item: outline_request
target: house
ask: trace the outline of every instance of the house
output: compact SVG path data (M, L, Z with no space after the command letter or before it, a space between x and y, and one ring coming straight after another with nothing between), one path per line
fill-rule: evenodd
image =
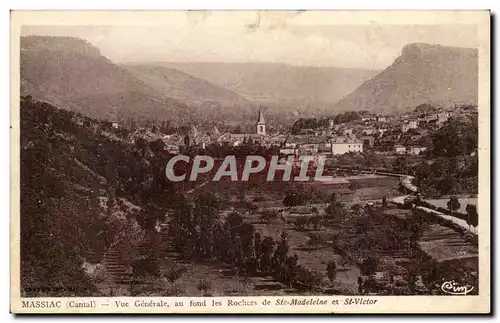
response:
M377 131L379 137L381 137L389 130L386 128L378 128Z
M438 114L437 125L441 125L447 122L449 118L449 113L447 112L442 112Z
M351 128L347 128L342 131L344 132L342 132L344 136L352 136L354 131L355 130Z
M297 144L294 142L286 142L280 149L280 154L287 155L287 156L292 155L297 155L298 153Z
M319 150L319 143L303 143L298 146L298 148L299 154L304 155L312 155L316 154Z
M359 139L362 141L364 146L369 147L373 147L375 141L375 137L371 136L364 136Z
M120 128L119 127L119 125L118 121L112 121L111 123L113 128L116 129Z
M361 118L362 122L366 122L373 121L376 119L374 116L365 116L367 117L363 117Z
M297 150L298 149L289 147L291 148L282 147L281 149L280 147L280 154L287 155L285 156L293 155L297 155Z
M336 137L331 143L331 149L332 155L339 155L351 152L363 152L363 143L361 140L354 138L340 137Z
M169 144L165 146L165 149L171 154L176 155L180 153L180 149L178 145L175 145Z
M409 120L402 123L402 128L401 126L402 133L406 133L407 132L411 129L416 129L418 128L418 124L417 120Z
M397 143L394 147L395 153L398 154L406 154L406 147L402 145L398 144Z
M437 121L439 119L438 114L434 113L429 115L428 115L423 118L426 121L424 122Z
M386 122L386 117L384 116L378 116L377 119L378 122Z
M408 154L415 155L419 155L423 153L427 150L427 147L419 146L410 146L408 150Z
M289 138L289 142L283 148L292 148L290 147L296 148L296 152L301 155L314 155L321 151L325 151L325 144L329 149L330 145L326 137L314 136L296 136ZM295 147L292 145L295 144Z
M368 127L370 128L366 128L362 130L362 134L368 136L373 135L377 133L377 129L372 127Z
M228 140L234 146L238 146L242 144L246 141L252 140L252 143L258 142L261 142L263 138L261 135L253 134L230 134Z

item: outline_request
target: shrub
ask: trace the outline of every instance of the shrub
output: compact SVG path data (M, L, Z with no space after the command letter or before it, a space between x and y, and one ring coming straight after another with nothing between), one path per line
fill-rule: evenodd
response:
M200 280L196 286L196 287L202 294L202 296L205 296L210 290L212 286L212 283L208 280L204 279L200 279Z
M360 266L361 273L364 275L374 275L377 270L378 264L377 259L373 257L369 256L363 260Z
M326 272L327 270L327 275L332 284L336 277L337 267L335 261L329 261L327 265Z
M306 226L308 223L308 219L304 216L300 216L296 218L294 222L295 227L300 230L304 230Z

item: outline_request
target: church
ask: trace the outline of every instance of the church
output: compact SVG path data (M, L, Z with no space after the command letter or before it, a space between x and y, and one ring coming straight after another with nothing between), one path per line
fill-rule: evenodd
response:
M266 134L266 125L263 113L261 112L263 111L259 109L258 122L257 120L256 128L257 132L256 130L257 135L260 135L265 136Z
M260 142L261 141L267 136L266 128L266 124L265 120L264 115L261 109L259 109L257 119L255 126L255 131L251 133L239 134L232 134L230 135L233 141L234 141L234 145L236 146L242 143L244 139L251 139L255 141L256 140Z

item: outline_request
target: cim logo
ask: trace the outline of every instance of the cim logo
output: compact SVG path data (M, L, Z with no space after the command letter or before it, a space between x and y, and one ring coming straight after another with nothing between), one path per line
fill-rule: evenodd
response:
M442 291L448 294L455 295L466 295L471 292L474 288L473 286L469 285L461 285L459 284L454 281L446 281L448 282L444 282L441 286Z

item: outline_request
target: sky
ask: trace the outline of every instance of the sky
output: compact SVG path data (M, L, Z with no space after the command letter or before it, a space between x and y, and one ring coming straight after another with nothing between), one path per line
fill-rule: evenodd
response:
M309 12L257 12L253 11L231 12L177 11L164 14L148 21L136 19L110 19L108 23L71 25L67 23L56 26L45 23L41 25L23 26L22 35L76 36L85 39L100 49L102 54L115 62L262 62L283 63L302 66L327 66L381 69L387 67L399 56L404 45L417 42L453 46L477 48L477 30L474 24L457 24L453 23L437 24L437 19L425 25L411 18L408 25L400 20L396 23L383 24L366 21L359 25L355 19L352 24L344 17L336 21L334 14L330 19L317 19Z

